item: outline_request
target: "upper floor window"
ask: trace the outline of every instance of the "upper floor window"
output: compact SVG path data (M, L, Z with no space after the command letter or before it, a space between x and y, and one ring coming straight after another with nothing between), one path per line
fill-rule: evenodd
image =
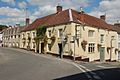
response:
M88 33L88 37L93 37L94 35L94 30L89 30Z
M48 37L51 37L51 30L48 30Z
M114 40L115 38L115 36L111 36L111 40Z
M33 32L33 37L35 37L35 32Z
M27 33L28 37L30 37L30 33Z
M62 37L62 29L59 29L58 33L58 37Z
M89 43L88 46L88 52L91 53L95 52L95 44L93 43Z
M104 35L102 33L100 37L102 38L100 38L100 42L103 43L104 39Z

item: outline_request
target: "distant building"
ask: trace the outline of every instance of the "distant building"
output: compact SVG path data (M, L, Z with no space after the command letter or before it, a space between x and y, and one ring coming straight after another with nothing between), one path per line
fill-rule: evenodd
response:
M83 60L87 59L89 61L93 61L98 60L103 61L108 60L113 61L118 59L118 50L117 52L118 46L118 35L116 31L114 30L113 26L110 25L105 22L105 15L100 16L100 19L89 15L87 14L83 11L76 11L71 9L63 10L62 11L62 6L57 6L56 11L57 9L56 13L40 18L37 19L32 23L24 28L21 33L20 44L21 44L20 47L23 48L28 48L33 49L38 52L41 53L46 52L44 53L49 53L58 55L63 56L61 55L71 56L75 58L81 58L79 59ZM39 50L35 50L37 49L34 38L36 37L36 30L38 27L39 26L43 26L41 25L47 26L47 32L46 30L47 40L47 44L44 43L46 42L40 41L39 47Z
M20 45L20 32L22 28L23 27L17 26L13 27L6 28L3 32L3 42L2 42L4 47L19 47Z
M2 39L4 29L8 27L4 25L0 25L0 48L3 44L2 43L3 40Z

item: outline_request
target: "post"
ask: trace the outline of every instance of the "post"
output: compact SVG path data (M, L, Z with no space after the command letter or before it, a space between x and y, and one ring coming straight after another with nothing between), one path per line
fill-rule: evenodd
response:
M74 44L74 52L73 61L75 61L75 42L76 36L73 36Z

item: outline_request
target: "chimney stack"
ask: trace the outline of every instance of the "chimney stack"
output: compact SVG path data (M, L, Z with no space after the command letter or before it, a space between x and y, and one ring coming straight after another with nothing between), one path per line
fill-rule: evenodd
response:
M106 19L106 15L101 15L100 18L101 19L105 21Z
M57 8L57 13L61 12L62 10L62 6L58 5Z
M84 13L82 6L81 8L80 6L80 14Z
M120 23L118 22L113 24L115 25L114 26L120 27Z
M28 18L26 18L26 26L28 26L30 21L30 19Z

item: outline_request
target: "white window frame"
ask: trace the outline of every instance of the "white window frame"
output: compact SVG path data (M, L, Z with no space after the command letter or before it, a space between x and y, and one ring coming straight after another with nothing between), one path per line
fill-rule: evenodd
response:
M100 37L100 42L103 43L104 41L104 34L101 34Z
M95 51L95 43L89 43L88 46L88 53L94 53Z

